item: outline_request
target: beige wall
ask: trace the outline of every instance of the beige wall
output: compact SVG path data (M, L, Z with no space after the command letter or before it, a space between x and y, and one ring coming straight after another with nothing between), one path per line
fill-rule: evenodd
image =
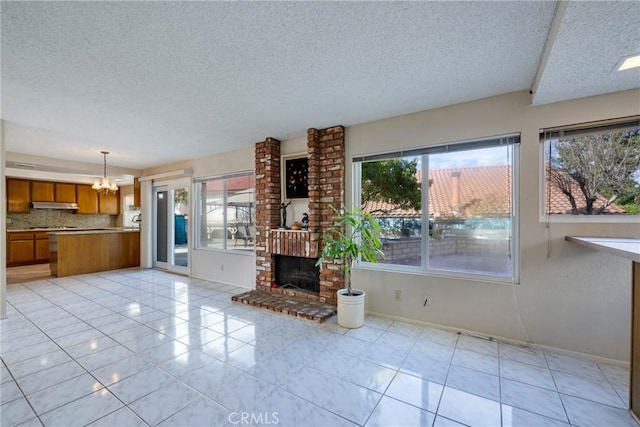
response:
M520 169L520 285L514 285L364 269L354 271L354 285L367 290L367 310L374 312L480 332L489 335L523 341L527 340L518 318L517 299L523 324L530 341L536 344L620 360L629 359L631 275L629 261L578 247L563 240L565 235L603 235L640 237L639 223L614 224L553 223L548 231L540 220L540 187L541 177L539 132L541 128L640 114L640 91L635 90L563 103L532 107L528 93L520 92L346 128L347 160L354 155L379 152L400 148L418 147L516 132L521 132ZM396 289L402 290L402 301L394 301L393 294ZM429 296L430 306L423 307L424 299ZM347 200L351 200L351 188L347 187ZM549 239L552 249L548 257Z
M532 343L619 360L629 360L631 262L573 245L563 240L565 235L603 235L640 237L640 224L614 224L553 223L548 231L540 220L540 147L538 135L541 128L640 114L640 91L635 90L574 101L533 107L526 91L349 127L346 131L347 160L352 156L520 132L521 136L520 231L520 284L514 285L358 268L354 273L354 285L367 290L367 309L371 312L474 331L493 336L523 341L527 340L519 320L518 308L528 337ZM208 251L194 251L192 255L192 276L229 283L249 288L255 286L255 257ZM188 167L193 169L193 178L254 169L253 147L244 149L145 171L146 175ZM305 136L283 142L283 155L306 151ZM351 166L347 161L347 200L351 200ZM294 206L290 217L298 219L304 206ZM402 290L402 301L394 301L393 294L396 289ZM430 306L422 307L425 296L430 298Z

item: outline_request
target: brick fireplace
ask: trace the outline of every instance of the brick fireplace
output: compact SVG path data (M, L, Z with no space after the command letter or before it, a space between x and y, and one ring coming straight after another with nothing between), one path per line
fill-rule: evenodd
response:
M319 257L322 247L322 229L332 224L333 212L329 206L340 208L344 206L345 165L344 127L336 126L324 129L309 129L307 135L308 175L308 203L309 225L308 230L279 230L281 224L280 205L282 201L281 190L281 142L271 137L255 144L256 214L256 290L309 299L336 305L336 291L344 286L344 276L340 265L331 262L325 263L319 277L319 292L277 287L273 288L276 278L276 256L298 257L311 259Z

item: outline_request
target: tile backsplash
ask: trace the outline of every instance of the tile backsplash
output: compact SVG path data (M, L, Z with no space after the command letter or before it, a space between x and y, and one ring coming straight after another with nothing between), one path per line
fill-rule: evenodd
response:
M113 227L118 226L121 217L117 215L101 215L95 214L89 215L77 214L64 210L42 209L31 209L30 214L25 214L7 213L7 230L15 230L28 229L31 227L75 227L82 228L105 227Z

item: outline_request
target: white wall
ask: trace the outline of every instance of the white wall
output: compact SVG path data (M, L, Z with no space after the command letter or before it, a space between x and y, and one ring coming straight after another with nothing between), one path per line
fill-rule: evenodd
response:
M354 271L354 285L367 291L367 310L374 312L480 332L489 335L523 341L527 340L518 319L514 290L529 340L534 343L619 360L629 360L630 328L631 262L576 246L563 240L565 235L623 236L640 237L639 223L606 224L553 223L548 233L540 219L540 188L541 176L539 130L543 128L640 114L640 91L635 90L568 102L532 107L528 93L520 92L346 128L346 146L347 166L352 155L381 152L400 148L417 147L516 132L521 132L520 235L521 256L520 285L513 285L364 269ZM402 290L402 301L394 302L393 293L397 289ZM347 183L351 183L351 168L347 167ZM347 201L351 200L351 186L347 184ZM423 307L424 298L429 296L430 306ZM549 238L553 249L547 257Z

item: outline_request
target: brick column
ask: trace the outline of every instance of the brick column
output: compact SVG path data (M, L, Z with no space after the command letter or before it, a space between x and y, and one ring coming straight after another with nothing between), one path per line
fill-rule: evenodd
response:
M321 238L320 217L320 152L320 141L317 130L312 128L308 130L307 138L308 158L308 191L309 197L308 204L309 222L310 242L319 242ZM320 255L316 250L312 255L314 258ZM313 247L319 248L319 244Z
M256 204L256 234L255 238L256 260L256 289L270 290L271 285L275 280L275 257L267 249L267 229L277 228L280 224L281 183L280 178L280 141L272 138L266 138L266 140L255 144L255 176L256 192L255 196Z
M343 125L320 130L316 133L320 145L319 168L319 183L320 189L319 212L320 229L323 229L333 224L334 213L330 206L340 210L344 208L345 173L345 161L344 156L345 152L344 129ZM320 278L320 301L337 304L336 290L344 287L344 276L341 263L324 263ZM323 242L320 247L323 248Z

